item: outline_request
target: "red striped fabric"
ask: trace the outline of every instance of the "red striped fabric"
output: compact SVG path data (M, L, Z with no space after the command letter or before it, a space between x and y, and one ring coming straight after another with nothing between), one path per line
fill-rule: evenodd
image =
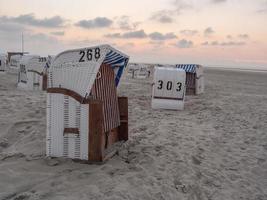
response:
M196 73L192 73L188 72L186 74L186 93L189 94L195 94L196 88Z
M91 95L96 99L103 101L104 123L104 130L105 132L109 131L114 128L118 127L120 124L119 111L117 93L115 82L114 72L112 68L108 65L102 64L99 70L100 74L101 74L100 78L96 78L96 79L93 86L91 91Z

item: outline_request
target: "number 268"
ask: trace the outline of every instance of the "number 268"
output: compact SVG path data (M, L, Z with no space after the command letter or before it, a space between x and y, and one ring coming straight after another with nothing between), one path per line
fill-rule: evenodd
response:
M81 56L79 60L79 62L85 62L85 58L86 59L89 61L90 61L94 58L93 57L97 60L99 59L101 55L100 54L100 48L95 48L94 50L92 49L88 49L85 51L86 50L81 50L79 53Z

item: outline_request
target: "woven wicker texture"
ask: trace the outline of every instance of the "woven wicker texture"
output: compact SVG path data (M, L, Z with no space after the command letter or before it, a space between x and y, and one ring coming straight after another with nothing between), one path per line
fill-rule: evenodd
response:
M85 98L90 97L103 101L104 130L108 131L120 125L120 120L117 94L116 90L116 86L119 82L122 72L128 61L128 57L120 52L107 45L71 50L63 52L56 56L53 60L51 66L48 67L48 88L60 88L72 91ZM89 104L84 104L76 98L68 94L52 93L48 93L47 98L47 155L54 157L62 157L75 158L84 160L88 160L89 134Z
M19 62L18 84L19 87L22 84L26 84L22 87L32 90L41 90L42 88L42 75L44 71L47 62L47 58L42 58L39 56L23 56Z

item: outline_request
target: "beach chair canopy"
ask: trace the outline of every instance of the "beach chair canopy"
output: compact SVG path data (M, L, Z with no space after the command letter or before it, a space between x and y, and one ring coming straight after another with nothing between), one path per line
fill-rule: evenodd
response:
M57 55L53 60L50 68L49 69L48 84L48 88L63 88L71 90L76 92L84 97L88 96L96 79L101 76L100 72L99 72L101 64L102 65L113 68L116 86L118 86L122 73L128 62L129 58L128 56L117 50L108 45L102 45L98 46L77 49L65 51Z
M43 72L44 69L46 65L47 61L47 57L41 57L38 55L25 55L27 56L22 56L22 57L19 63L21 68L22 65L24 65L26 70L32 70L40 73Z
M20 60L19 65L18 84L19 82L26 83L30 82L28 83L31 85L35 83L39 82L39 76L42 76L45 70L46 66L49 61L50 60L46 57L41 57L38 55L24 55Z
M176 68L180 68L183 69L187 72L192 73L196 73L196 70L199 65L195 64L178 64L177 63Z

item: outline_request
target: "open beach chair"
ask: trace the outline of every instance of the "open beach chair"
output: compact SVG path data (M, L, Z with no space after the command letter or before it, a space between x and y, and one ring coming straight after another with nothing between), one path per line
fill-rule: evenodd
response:
M108 45L102 45L93 47L77 49L65 51L57 55L48 71L47 108L47 156L56 157L64 157L89 161L103 161L108 157L108 153L114 143L128 139L128 103L127 98L118 98L117 93L117 88L124 69L128 63L129 57Z

